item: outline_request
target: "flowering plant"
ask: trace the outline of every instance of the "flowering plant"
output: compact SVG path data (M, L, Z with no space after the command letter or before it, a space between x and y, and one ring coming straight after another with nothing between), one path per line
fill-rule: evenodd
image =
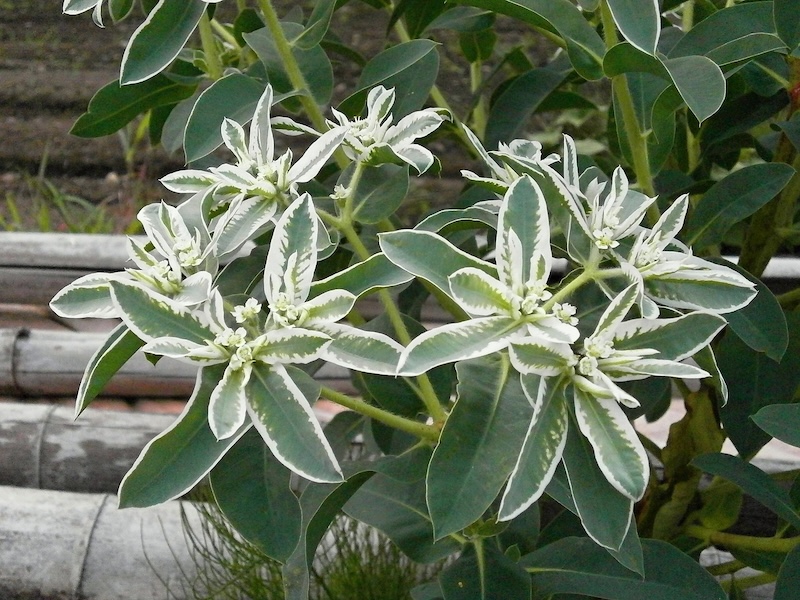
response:
M203 0L185 4L160 0L129 42L119 79L75 126L83 133L116 116L109 98L128 85L155 96L171 111L162 133L179 130L189 166L160 180L183 200L147 206L138 215L148 241L128 243L132 266L124 272L83 276L57 294L50 307L63 317L115 317L121 321L89 364L76 403L80 414L112 375L137 351L198 366L196 389L176 423L148 444L120 486L120 506L148 506L180 497L208 476L216 503L240 533L282 564L287 598L306 597L313 550L338 511L382 530L412 559L422 562L454 557L437 581L413 590L414 598L525 598L567 594L628 598L652 592L656 598L723 598L719 583L682 551L690 538L747 550L753 540L720 531L730 525L729 503L698 489L699 467L747 486L719 452L724 434L715 413L740 396L725 383L730 341L780 360L788 343L786 320L770 291L750 273L713 255L732 225L755 212L737 208L733 223L721 216L723 200L696 203L696 186L657 198L653 181L678 113L695 125L711 117L725 100L724 66L750 64L757 56L687 32L666 55L658 44L681 34L676 26L663 33L660 3L649 1L635 19L624 0L540 3L493 0L447 3L399 2L392 18L403 41L369 60L354 92L326 114L330 91L327 30L341 3L318 0L308 20L279 22L270 0L260 0L258 13L240 3L240 20L225 25ZM563 134L549 154L538 140L514 138L506 117L531 81L567 95L569 79L613 77L620 148L608 170L581 151L584 142ZM548 69L515 74L488 111L481 94L480 64L494 52L493 11L518 18L560 40L565 49ZM400 209L409 192L410 178L442 170L428 142L449 134L479 161L462 172L466 190L460 200L409 227ZM458 30L478 98L467 118L459 119L428 75L439 65L435 45L422 35L439 28ZM673 384L689 409L664 450L637 431L632 421L643 414L656 419L669 403ZM740 169L777 193L795 172L782 163L758 163ZM323 428L312 408L321 397L347 408ZM773 30L759 33L764 53L777 58L790 43ZM329 366L350 371L346 389L325 386L316 375ZM630 87L635 85L651 113L652 138L635 112ZM66 1L65 12L102 12L104 3ZM737 24L774 2L722 14ZM776 339L764 339L757 329L765 320L780 321ZM791 562L796 537L779 537L776 547ZM191 54L183 45L197 26L204 49ZM780 516L798 528L798 512L780 503ZM744 243L742 261L756 271L752 244ZM589 24L602 21L606 45ZM279 108L303 112L303 117L278 116ZM364 453L353 458L351 443L359 438ZM196 91L192 77L213 83ZM422 25L411 15L428 6ZM108 1L113 17L125 3ZM150 55L145 42L164 42Z

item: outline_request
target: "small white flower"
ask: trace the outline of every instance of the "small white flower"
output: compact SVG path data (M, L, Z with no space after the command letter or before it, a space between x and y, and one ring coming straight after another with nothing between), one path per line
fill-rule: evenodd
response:
M570 325L574 326L578 324L578 320L575 316L577 313L577 308L569 303L555 303L553 306L553 314L561 321Z
M232 311L232 315L236 323L242 324L255 319L260 312L261 312L262 306L255 298L249 298L244 305L235 306Z

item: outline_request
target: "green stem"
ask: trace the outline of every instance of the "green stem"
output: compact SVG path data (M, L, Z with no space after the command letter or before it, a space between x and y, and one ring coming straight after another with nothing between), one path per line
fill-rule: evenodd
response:
M766 538L727 533L711 529L698 525L687 525L684 530L684 534L703 540L712 545L761 552L776 552L783 553L791 551L800 543L800 536L789 538Z
M769 573L761 573L759 574L746 577L736 578L720 582L720 584L726 592L730 592L734 585L740 590L747 589L776 581L777 576Z
M474 131L479 138L483 139L485 134L487 123L486 101L481 92L482 83L481 62L477 61L470 64L470 87L473 95L478 95L478 99L473 110L472 124Z
M432 426L396 415L380 408L327 387L321 387L321 396L346 408L350 409L396 429L409 433L422 439L437 441L439 434L438 429Z
M217 51L216 42L212 28L210 19L207 11L203 11L199 24L199 29L204 56L208 74L211 79L216 80L220 79L223 74L223 68Z
M800 302L800 287L790 291L779 295L776 297L778 301L782 308L790 308L799 302Z
M285 35L271 0L258 0L258 4L264 16L268 28L273 38L279 55L293 88L301 93L298 98L313 126L319 131L323 132L328 130L327 122L321 110L314 100L310 93L308 85L293 54L291 47ZM342 151L338 149L334 154L334 158L338 166L343 169L350 163Z
M655 191L652 174L650 169L646 137L641 131L625 73L612 77L612 88L621 112L621 116L633 161L633 166L637 181L643 193L651 197L655 195ZM613 17L606 1L604 0L601 5L601 13L606 44L609 49L615 45L618 40ZM661 215L655 202L648 207L647 218L653 226Z
M732 574L747 566L742 562L737 560L733 560L727 562L715 565L711 565L705 568L710 574L716 577L719 576Z
M215 19L212 19L210 22L211 27L218 36L222 38L228 43L235 48L241 48L241 47L236 38L224 26Z

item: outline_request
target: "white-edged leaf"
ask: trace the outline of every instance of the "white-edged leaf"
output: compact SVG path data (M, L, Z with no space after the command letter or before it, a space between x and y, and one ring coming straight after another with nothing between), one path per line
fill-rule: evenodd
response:
M563 386L558 378L545 378L532 375L521 375L521 383L526 396L534 408L534 413L527 432L524 444L503 495L499 510L498 520L503 521L511 520L523 512L539 498L550 481L561 458L566 438L569 417Z
M165 188L173 192L180 193L197 193L217 184L219 180L210 173L206 171L191 169L177 171L165 176L159 180Z
M308 400L281 365L269 366L255 363L246 389L247 401L247 410L256 428L277 460L294 472L311 481L322 483L335 483L343 480L341 469L335 456L310 405L315 399Z
M580 430L593 447L598 465L606 478L613 487L626 497L636 501L642 498L646 489L649 477L649 464L647 455L633 427L625 414L615 400L590 397L578 387L574 387L575 414Z
M144 343L123 324L119 324L112 332L90 359L83 374L76 398L76 404L75 419L79 416L98 395L106 384L112 377L136 352Z
M191 275L183 280L180 285L180 291L171 298L177 303L186 306L194 306L205 302L211 296L212 282L212 277L210 273L204 271L200 271Z
M563 176L567 185L575 189L580 189L580 176L578 168L578 156L576 147L573 138L565 134L563 137Z
M163 503L181 496L193 488L221 459L227 451L251 426L246 422L236 434L222 441L216 440L208 425L208 407L210 395L222 376L223 370L220 365L207 367L199 370L194 390L182 413L171 426L148 443L122 481L118 494L120 507L144 507Z
M109 284L110 274L96 273L81 277L65 287L56 294L50 302L49 306L58 316L66 318L114 318L118 316L118 311L111 298ZM128 279L127 275L121 274L114 274L123 278Z
M608 0L608 6L613 16L614 21L626 40L640 50L654 56L656 52L661 30L661 20L660 9L658 0Z
M303 325L311 328L315 328L317 324L322 324L333 323L342 319L352 310L357 297L350 292L345 290L338 289L324 292L303 304L303 309L307 311L307 319L303 321Z
M240 124L226 117L221 126L221 136L224 143L227 147L234 155L239 165L244 168L249 168L252 162L248 151L246 138L244 130Z
M615 330L614 339L614 347L618 350L627 350L649 348L657 350L659 358L678 361L693 355L712 340L726 324L725 319L712 313L697 311L673 318L657 319L632 319L619 324Z
M347 129L343 128L334 128L324 133L310 145L303 155L288 171L288 177L289 181L300 183L308 182L316 176L344 139L347 133Z
M428 170L435 163L435 157L429 150L417 144L412 144L398 149L394 149L394 154L401 160L415 169L419 175Z
M112 281L110 285L112 298L127 326L141 339L147 341L160 337L176 337L202 344L207 340L213 340L216 336L183 306L170 299L135 285Z
M215 228L214 239L216 246L216 254L218 258L223 258L239 250L243 244L250 240L258 231L267 225L277 211L277 204L262 197L241 198L231 203L230 207Z
M615 298L611 302L602 315L594 332L593 336L605 331L613 332L622 321L636 301L638 294L637 284L632 284L627 287Z
M394 232L379 234L379 241L382 251L389 260L407 272L427 280L445 293L449 293L448 277L453 273L465 267L474 267L496 278L497 271L494 265L479 259L459 249L442 237L432 232L409 230L399 230ZM437 260L430 260L434 256Z
M250 377L251 367L247 365L239 369L233 369L229 364L225 370L222 378L211 394L209 405L209 425L216 438L222 440L232 436L244 424L246 417L247 398L245 392L245 387Z
M526 337L512 342L509 347L509 356L512 364L516 370L522 374L533 374L545 377L551 377L563 373L570 365L574 358L573 353L569 345L562 343L555 343L530 337Z
M248 149L250 157L260 164L267 164L273 160L274 154L274 141L272 133L272 126L270 114L273 100L273 90L271 85L268 83L256 106L250 128L249 148Z
M467 312L473 315L484 316L500 313L510 313L512 309L509 297L509 292L503 284L481 270L471 267L467 267L452 274L448 278L451 297L457 301Z
M690 262L694 269L682 269L673 273L645 278L644 282L646 293L659 304L674 308L694 310L708 310L723 314L736 310L748 304L757 293L750 282L729 269L713 263L692 257ZM701 263L707 263L707 268Z
M366 373L393 375L397 372L397 368L404 347L384 334L361 330L344 324L328 323L318 327L324 332L332 337L331 343L324 349L322 357L329 362L351 369Z
M295 303L304 302L308 296L317 261L317 249L316 245L318 221L310 195L304 193L288 207L276 224L266 261L264 283L267 300L273 301L277 293L283 291L290 294ZM276 277L282 284L281 289L271 289L271 278ZM286 289L287 284L292 289Z
M629 375L631 380L641 378L645 376L657 376L677 378L692 378L696 379L710 377L709 373L695 366L669 360L651 359L644 358L618 367L603 367L605 373L615 381L626 381Z
M253 342L254 346L258 347L257 360L269 364L287 363L304 364L317 359L324 348L332 340L326 333L300 328L285 328L277 330L269 331L258 338Z
M538 184L528 177L522 177L513 184L506 193L498 217L497 247L496 258L499 280L513 289L527 283L546 280L552 265L552 258L548 214L544 196Z
M411 144L416 139L427 136L437 129L445 119L440 115L432 110L422 110L413 112L407 115L394 125L390 127L383 141L388 144L393 146L400 147Z
M511 339L520 329L520 325L514 318L497 316L478 318L462 322L448 324L426 332L414 339L407 347L401 359L398 375L418 375L440 365L487 355L507 347Z

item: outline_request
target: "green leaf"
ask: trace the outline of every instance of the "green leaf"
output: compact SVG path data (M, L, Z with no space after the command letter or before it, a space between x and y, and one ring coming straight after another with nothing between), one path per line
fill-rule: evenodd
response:
M594 451L589 442L580 432L578 425L573 418L569 428L563 454L563 460L576 510L586 531L594 541L604 547L617 550L622 546L630 525L633 502L618 492L608 481L600 470L594 457Z
M645 579L619 565L608 553L587 539L570 537L562 539L522 558L520 562L531 574L533 586L537 593L537 598L545 598L555 594L573 594L617 600L677 600L726 600L726 594L712 576L695 561L672 545L659 540L642 540Z
M472 547L465 552L439 575L439 581L444 600L527 600L531 594L531 579L525 570L489 543L481 545L477 552L481 553L480 558Z
M122 313L122 318L130 329L139 337L146 341L160 337L174 337L204 345L207 340L214 340L215 334L204 325L184 307L162 296L155 297L140 287L113 281L109 283L114 301Z
M456 364L458 378L457 399L443 430L429 466L427 478L427 500L434 527L435 538L440 539L465 528L479 519L496 497L514 467L525 438L525 434L533 413L516 374L506 359L498 356Z
M187 162L193 162L207 155L222 144L221 125L226 117L241 124L247 123L252 117L259 99L264 91L265 85L255 79L239 73L233 73L214 82L199 96L190 114L186 124L183 144Z
M491 12L468 7L454 7L445 11L427 26L426 31L438 29L451 29L459 32L474 31L480 31L491 27L495 21L495 17Z
M751 417L760 428L773 437L778 439L783 442L795 446L800 447L800 404L782 404L778 405L771 405L761 408L756 414Z
M290 486L291 472L277 461L256 432L251 431L246 434L229 450L210 475L210 481L215 501L226 518L243 537L274 559L283 562L291 555L299 540L302 517L298 500Z
M467 267L475 267L496 278L497 274L494 265L476 258L460 250L443 238L435 234L423 231L403 230L379 235L380 247L389 260L411 274L427 280L445 293L449 293L448 276L458 270ZM430 261L435 255L436 261Z
M776 362L780 362L785 354L789 341L789 335L785 315L780 305L771 290L761 281L739 266L717 259L711 260L735 270L741 275L754 283L758 293L751 302L742 308L726 315L729 326L734 333L751 348L758 352L763 352Z
M392 47L378 54L367 63L361 73L356 91L340 103L339 110L350 116L356 115L364 107L369 90L381 84L388 89L393 87L404 91L396 99L392 112L395 122L410 113L421 108L424 104L435 81L438 70L439 60L435 42L425 39L416 39Z
M661 28L660 10L658 0L608 0L608 6L612 13L614 21L625 39L638 49L655 56Z
M747 166L731 173L715 184L705 193L686 224L686 243L691 246L700 248L721 243L725 235L732 226L755 212L778 194L795 174L795 170L789 165L781 163L764 163Z
M208 407L210 395L222 376L224 366L215 365L203 368L198 373L196 386L183 412L170 427L147 444L128 473L124 477L119 490L119 504L120 508L153 506L177 498L192 489L221 459L230 448L251 426L247 422L236 434L224 440L217 440L208 426Z
M523 375L521 381L525 393L534 410L526 432L523 446L518 456L500 505L498 519L503 520L514 519L538 499L551 479L561 459L569 421L564 388L557 379Z
M774 0L773 7L774 23L778 34L780 38L788 47L790 53L795 50L800 42L800 6L793 0Z
M193 94L195 86L180 84L163 75L159 75L147 81L132 85L121 85L119 81L113 81L97 91L90 101L87 111L72 126L70 133L78 137L91 138L109 135L121 129L135 118L153 108L159 106L173 104L189 97Z
M603 78L601 63L605 48L602 39L577 8L568 0L458 0L458 4L464 4L494 11L520 20L558 35L565 40L569 57L573 67L581 77L590 80Z
M312 284L309 296L313 298L327 291L338 289L346 290L357 296L367 294L380 288L391 287L409 282L414 277L391 262L384 253L376 253L369 258L337 273L325 279L317 281Z
M425 469L430 450L421 450L399 457L390 464L393 471L408 470L410 475L401 479L390 476L391 472L385 468L386 473L378 473L351 498L343 508L346 513L356 519L382 531L406 554L414 561L422 563L432 563L457 551L461 546L450 537L435 542L432 525L425 500Z
M797 546L789 553L784 561L778 574L773 600L792 600L800 587L800 546Z
M354 217L359 223L372 224L377 223L395 213L407 195L409 186L408 166L404 165L385 164L377 167L366 167L354 193Z
M740 487L746 493L795 527L800 527L800 515L794 507L787 491L781 487L766 473L757 467L737 457L731 455L711 453L697 457L691 462L697 467L710 474L724 478Z
M771 2L749 2L734 5L715 12L698 23L679 40L668 53L670 58L700 55L708 57L720 66L734 64L781 47L780 41L775 35Z
M478 318L437 327L414 339L409 345L401 358L398 374L405 376L419 375L437 366L452 362L472 359L494 353L507 347L513 335L518 333L524 325L509 317L498 316Z
M495 100L491 107L486 128L485 140L487 148L496 148L499 142L507 142L515 138L544 100L561 85L567 74L553 70L542 68L529 71L521 75L510 83Z
M123 54L120 81L121 85L135 84L148 79L165 69L176 58L195 29L208 4L202 0L160 0L144 21L133 33Z
M113 376L135 353L144 343L123 324L119 324L109 335L92 357L86 367L77 393L75 418L80 415L98 395Z
M449 209L441 210L427 217L415 226L415 230L423 231L436 232L465 229L483 228L488 226L496 230L497 224L497 214L483 208L473 206L463 209Z
M372 470L363 469L349 474L347 481L337 484L310 484L305 487L300 497L301 512L303 517L301 528L300 541L292 554L286 562L282 571L285 594L285 600L308 600L311 565L314 558L316 549L334 519L340 515L342 508L348 500L373 474Z
M116 23L127 17L133 9L134 1L132 0L109 0L108 6L112 20Z
M262 363L254 363L246 391L249 412L255 427L278 460L296 473L312 481L321 482L341 482L342 474L336 458L310 405L317 398L307 398L281 365L266 365Z
M315 4L312 12L302 32L289 42L302 50L309 50L321 42L328 30L337 3L336 0L318 0Z
M689 56L663 60L663 64L681 97L700 123L715 113L723 104L726 92L726 80L721 70L711 59L701 56Z
M750 418L765 406L791 403L800 382L800 313L785 313L789 330L789 345L780 365L765 355L752 350L736 336L729 333L725 335L716 351L719 368L729 387L729 402L720 409L720 417L726 432L742 456L753 456L770 438L754 424Z
M331 63L325 52L318 44L307 49L298 45L292 48L292 53L308 87L308 91L317 103L321 105L327 104L330 100L333 87L333 75ZM270 83L276 91L289 94L296 91L288 75L273 38L268 28L263 28L251 33L242 34L244 38L266 67ZM290 39L302 34L303 28L299 23L283 22L281 25L286 36Z

